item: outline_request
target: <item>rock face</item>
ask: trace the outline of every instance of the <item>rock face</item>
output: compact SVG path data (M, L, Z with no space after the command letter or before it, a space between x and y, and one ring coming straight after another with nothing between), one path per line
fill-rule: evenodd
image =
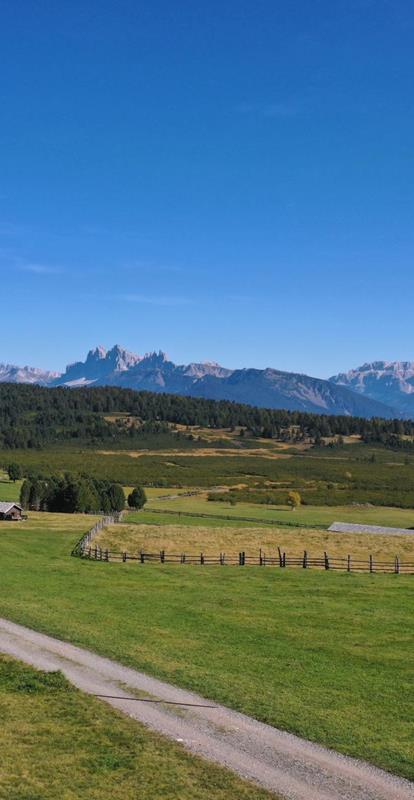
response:
M324 380L294 373L284 372L268 368L264 370L252 369L229 370L214 362L194 363L187 365L176 365L162 351L141 356L127 352L117 345L107 352L102 346L89 352L85 362L69 365L65 373L54 381L54 385L78 386L85 385L113 385L140 390L171 393L216 399L223 399L265 407L309 411L321 413L355 415L367 417L375 416L394 417L396 412L386 405L360 396L352 391Z
M30 383L42 385L48 385L58 378L60 374L56 372L47 371L27 366L21 367L15 365L0 363L0 382L21 383Z
M54 385L78 386L96 384L111 384L116 383L116 379L124 372L135 366L141 359L141 357L128 351L116 344L112 349L108 351L103 347L99 346L88 352L85 362L76 362L67 366L65 373L57 378Z
M273 369L227 369L214 362L191 363L187 365L176 365L161 351L140 356L117 345L108 350L101 346L89 351L85 360L68 365L64 374L46 372L28 367L21 368L0 364L0 381L38 383L43 385L76 387L109 385L148 391L173 393L181 395L228 400L264 407L332 414L355 415L365 417L379 416L388 418L399 416L388 396L374 397L364 390L364 383L355 379L355 384L345 376L338 376L328 381L301 374L280 371ZM411 390L414 401L414 384ZM411 411L414 417L414 404Z
M359 394L386 404L395 408L398 413L408 416L414 416L414 362L395 361L397 362L376 361L337 375L330 378L331 382L338 386L344 386Z

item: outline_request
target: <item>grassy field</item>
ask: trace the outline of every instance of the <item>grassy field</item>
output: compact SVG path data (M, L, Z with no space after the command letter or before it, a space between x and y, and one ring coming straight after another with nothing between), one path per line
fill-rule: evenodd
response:
M344 752L367 759L389 770L414 779L413 736L412 720L414 715L412 642L414 633L414 599L411 577L322 573L302 570L191 568L92 563L67 556L80 533L92 524L92 518L32 514L25 524L0 523L1 558L0 563L0 614L11 619L90 648L210 697L265 721Z
M105 704L74 689L59 672L49 673L40 672L0 655L0 743L2 766L0 772L0 797L9 800L79 800L134 800L138 797L149 800L265 800L272 795L252 787L225 771L188 754L180 747L109 708Z
M20 494L20 490L22 481L18 481L14 482L10 481L6 473L0 470L0 501L18 501Z
M195 496L179 497L175 499L162 500L149 494L148 502L144 509L146 513L155 508L161 510L165 509L215 515L229 516L235 519L242 517L254 518L258 520L277 522L283 524L316 526L327 529L334 521L338 521L406 528L414 527L414 509L402 509L390 507L342 506L302 506L293 512L287 505L281 506L272 506L250 503L238 503L234 506L224 502L212 502L207 500L207 493ZM128 519L132 521L140 521L140 512L129 515Z
M332 557L345 557L350 554L357 559L368 559L371 553L378 560L392 560L398 554L402 561L414 562L414 535L388 536L360 534L341 534L302 528L298 529L265 527L259 528L245 527L239 530L235 530L228 527L213 527L169 525L138 525L123 524L112 526L103 530L95 540L100 547L114 551L127 551L133 554L142 549L148 553L164 550L168 553L179 553L183 552L218 556L219 552L237 553L243 550L249 555L257 555L260 548L268 555L277 555L277 546L289 556L302 556L305 549L310 557L322 557L325 550Z

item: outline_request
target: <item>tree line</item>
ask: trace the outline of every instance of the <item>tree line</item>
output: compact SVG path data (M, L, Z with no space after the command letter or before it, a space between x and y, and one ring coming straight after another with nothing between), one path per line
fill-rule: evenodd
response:
M111 514L124 510L126 500L123 488L120 484L92 478L86 475L77 476L67 474L63 475L33 476L26 478L22 484L20 494L20 502L23 508L40 511L71 513L96 513ZM132 508L142 508L147 500L143 487L135 487L128 497L128 505Z
M322 437L357 435L374 440L384 436L414 436L414 422L410 420L351 417L262 408L223 400L219 401L111 387L94 387L71 389L63 387L49 388L24 384L0 384L0 449L29 448L41 448L53 443L66 441L97 442L139 437L145 434L170 433L170 424L216 428L231 428L240 427L251 435L292 441L309 438L319 443ZM128 428L111 420L110 416L118 413L127 414L134 420Z

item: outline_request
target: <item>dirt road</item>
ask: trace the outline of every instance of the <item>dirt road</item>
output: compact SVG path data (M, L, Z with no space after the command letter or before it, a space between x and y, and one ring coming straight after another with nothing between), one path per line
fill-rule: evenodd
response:
M181 743L187 749L205 758L218 763L238 774L288 800L414 800L414 784L390 775L363 762L349 758L281 731L187 691L175 687L88 651L34 631L0 618L0 651L43 670L61 670L72 683L84 692L101 696L104 701L147 726Z

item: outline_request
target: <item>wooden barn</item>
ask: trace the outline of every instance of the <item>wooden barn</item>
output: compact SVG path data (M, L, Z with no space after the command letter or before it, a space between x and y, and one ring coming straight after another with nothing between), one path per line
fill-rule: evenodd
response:
M11 502L0 502L0 520L19 520L23 519L22 508L19 503Z

